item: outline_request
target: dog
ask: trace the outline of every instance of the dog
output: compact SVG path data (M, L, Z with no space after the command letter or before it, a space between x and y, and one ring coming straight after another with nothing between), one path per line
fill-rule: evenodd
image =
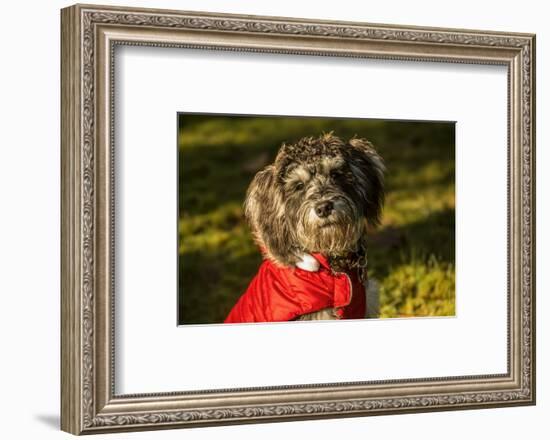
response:
M379 225L384 202L384 184L385 166L381 157L368 140L355 137L345 141L331 133L315 137L306 137L293 144L282 144L273 162L255 175L246 193L244 212L255 242L262 252L264 259L256 275L227 316L224 323L290 321L295 320L358 319L378 316L378 290L375 282L367 279L367 263L366 246L367 225L374 226Z

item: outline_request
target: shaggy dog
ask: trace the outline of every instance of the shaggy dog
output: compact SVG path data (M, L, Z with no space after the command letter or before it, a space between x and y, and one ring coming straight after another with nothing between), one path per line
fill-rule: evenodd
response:
M327 319L353 319L377 316L377 289L366 279L366 239L367 225L375 226L379 224L384 198L384 166L381 158L368 140L357 138L344 141L330 133L317 138L306 137L293 144L282 144L274 162L256 174L248 189L245 204L245 214L256 242L263 254L264 260L257 274L226 318L226 323Z

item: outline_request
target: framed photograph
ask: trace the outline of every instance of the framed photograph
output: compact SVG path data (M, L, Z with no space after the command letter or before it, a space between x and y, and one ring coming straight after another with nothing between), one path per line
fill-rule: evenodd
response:
M525 34L115 7L76 5L61 10L62 108L61 429L77 434L523 405L535 404L535 35Z
M445 316L455 316L455 123L440 121L409 121L368 119L179 113L178 118L178 231L178 325L197 324L275 322L312 318L311 313L331 307L338 287L332 286L333 277L325 278L322 266L338 269L353 277L359 268L369 295L341 290L342 301L350 304L339 312L352 319ZM293 297L287 295L295 289L270 284L286 279L299 289ZM226 166L235 156L242 159L233 166ZM278 184L272 173L282 173L282 182ZM348 284L346 277L341 277L344 290ZM285 222L275 221L278 211ZM273 239L282 234L282 243ZM314 272L321 277L311 279ZM324 292L318 286L328 286Z

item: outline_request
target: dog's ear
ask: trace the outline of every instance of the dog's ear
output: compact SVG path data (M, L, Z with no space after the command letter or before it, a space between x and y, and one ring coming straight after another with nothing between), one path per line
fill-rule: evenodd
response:
M293 245L293 234L288 225L285 218L285 207L281 184L278 181L274 165L270 165L256 174L248 189L244 206L245 216L251 228L255 241L267 257L275 263L288 266L293 265L297 262L297 251Z
M350 155L349 163L357 182L359 194L365 199L364 215L368 223L373 226L377 226L380 222L381 214L384 202L384 180L385 166L381 158L375 150L372 144L367 140L359 138L354 138L349 141L349 146L348 150Z

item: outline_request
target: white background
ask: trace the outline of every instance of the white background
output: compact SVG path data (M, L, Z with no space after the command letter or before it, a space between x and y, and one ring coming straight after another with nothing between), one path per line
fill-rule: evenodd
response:
M505 66L428 63L238 53L133 47L118 47L116 53L115 151L117 216L116 221L116 392L122 394L184 390L363 381L408 378L497 374L506 373L506 214L507 78ZM177 266L176 255L177 184L175 126L176 111L249 114L302 115L456 121L456 235L457 317L441 319L413 319L242 325L175 326ZM327 341L345 355L327 357ZM491 265L479 250L480 244L493 252ZM218 373L219 364L224 364L223 374ZM487 169L488 162L492 165L489 179Z
M58 438L68 435L58 431L59 385L59 9L67 3L52 1L44 2L11 3L3 9L2 45L3 63L1 87L2 134L0 168L2 212L0 233L1 271L0 291L4 298L1 323L3 352L0 381L3 435L9 438ZM347 438L383 437L396 438L402 436L425 439L477 437L489 434L496 438L546 438L545 416L549 411L550 382L545 378L550 348L546 340L550 330L542 312L549 307L545 294L549 287L543 268L549 264L548 248L550 239L544 228L539 226L538 235L538 333L538 406L530 407L303 422L240 426L146 433L121 434L110 438L182 438L218 438L225 436L243 438L278 438L285 436L332 438L345 434ZM443 7L440 2L414 1L364 3L344 0L322 4L292 1L247 2L204 0L200 1L162 1L126 2L131 5L317 18L533 32L537 33L538 59L537 112L539 122L550 118L548 88L543 79L550 74L547 56L550 35L542 2L490 2L464 1ZM537 130L538 149L537 162L538 225L548 224L548 196L548 179L541 171L549 165L548 153L543 146L548 143L547 129L541 123Z

